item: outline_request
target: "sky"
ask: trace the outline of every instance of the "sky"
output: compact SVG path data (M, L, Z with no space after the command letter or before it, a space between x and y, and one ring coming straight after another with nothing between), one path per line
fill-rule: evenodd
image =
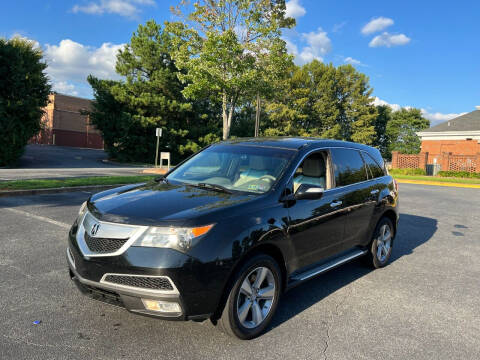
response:
M315 59L338 66L349 63L369 76L376 104L388 104L396 111L401 107L418 107L433 125L473 110L480 104L480 44L477 39L480 32L480 1L450 1L412 0L395 1L289 0L286 13L296 19L296 27L283 33L289 52L295 56L295 62L300 65ZM93 93L86 80L89 73L101 78L119 79L114 70L116 53L131 37L138 25L152 19L159 23L176 20L170 11L170 6L178 4L179 0L17 0L3 2L0 14L0 37L21 36L34 41L43 51L48 64L47 72L56 92L91 98Z

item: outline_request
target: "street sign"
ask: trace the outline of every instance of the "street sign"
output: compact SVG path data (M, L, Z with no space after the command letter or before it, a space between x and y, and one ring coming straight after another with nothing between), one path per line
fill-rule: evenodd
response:
M158 161L159 143L159 139L162 135L162 128L156 128L156 140L157 138L156 145L155 162L155 167L157 167Z

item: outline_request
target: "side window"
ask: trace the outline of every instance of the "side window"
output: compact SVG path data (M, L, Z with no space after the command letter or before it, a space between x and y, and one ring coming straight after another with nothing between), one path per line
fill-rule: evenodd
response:
M365 162L368 166L373 177L374 178L376 178L381 177L385 175L383 170L382 169L377 163L368 153L364 152L362 152L363 160L364 158Z
M340 148L333 148L331 149L333 160L333 164L336 187L344 186L368 180L365 164L360 154L357 150Z
M328 188L328 182L327 161L327 157L326 153L322 152L317 152L309 156L300 164L295 173L293 178L294 192L295 192L301 184L306 184L320 187L326 189Z

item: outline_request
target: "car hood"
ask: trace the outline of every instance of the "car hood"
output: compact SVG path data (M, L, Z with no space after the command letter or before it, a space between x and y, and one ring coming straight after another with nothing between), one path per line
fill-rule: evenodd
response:
M242 193L234 193L230 194L208 189L199 188L182 184L149 183L137 185L131 185L109 190L92 196L88 205L89 210L100 220L121 223L143 225L164 225L173 223L178 226L185 225L197 225L196 223L203 220L205 216L209 217L208 222L217 222L210 215L217 213L224 218L229 215L224 210L252 201L259 196Z

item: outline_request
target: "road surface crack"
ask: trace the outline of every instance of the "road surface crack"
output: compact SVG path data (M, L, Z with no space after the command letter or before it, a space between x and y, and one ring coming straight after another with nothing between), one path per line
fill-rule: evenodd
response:
M324 346L323 352L324 360L327 360L327 353L326 353L328 349L329 345L329 326L328 322L324 322L324 323L326 327L326 333L325 348Z

